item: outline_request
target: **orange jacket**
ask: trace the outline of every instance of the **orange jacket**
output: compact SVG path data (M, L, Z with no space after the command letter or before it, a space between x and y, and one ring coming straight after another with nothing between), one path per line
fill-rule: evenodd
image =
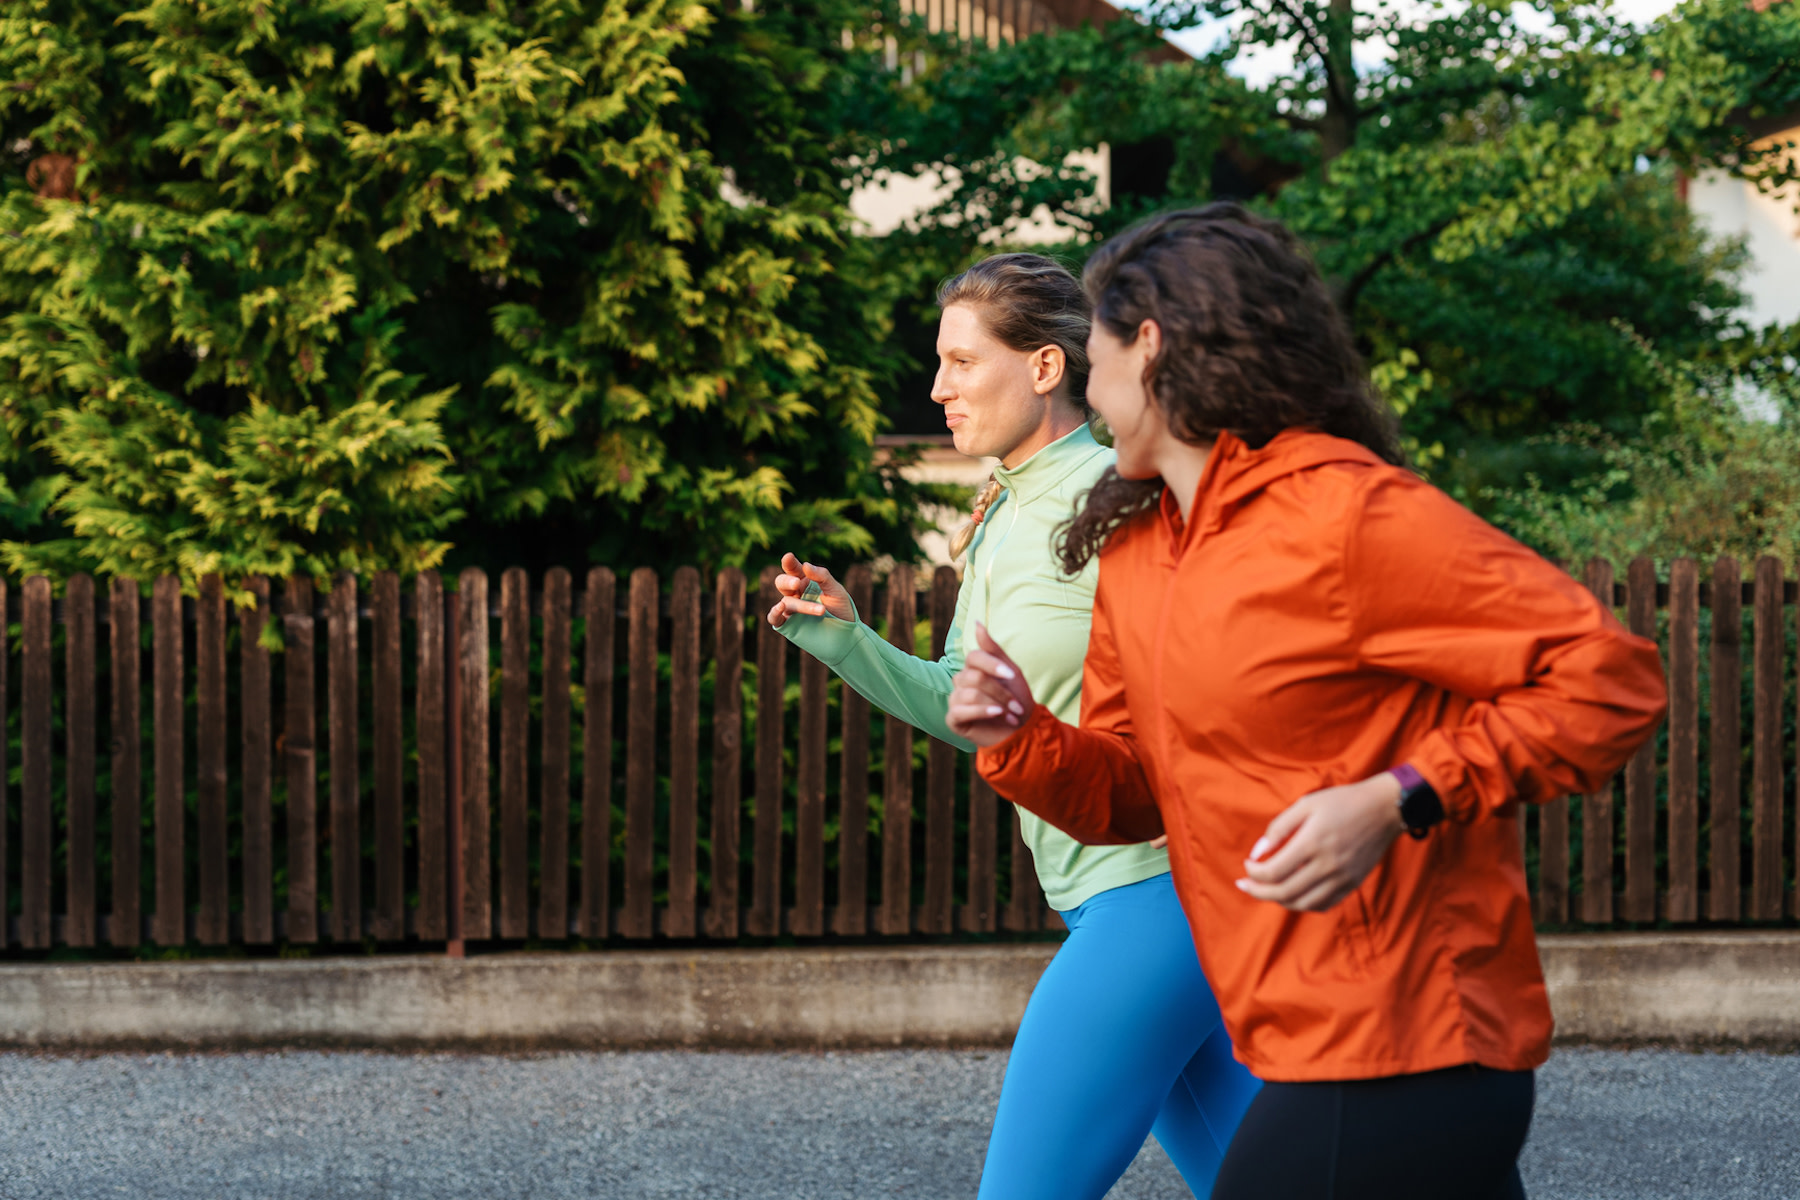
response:
M1515 804L1596 790L1656 728L1666 703L1656 646L1631 635L1573 579L1416 478L1349 441L1292 429L1256 451L1225 434L1214 451L1185 529L1171 497L1116 535L1102 557L1079 729L1038 708L1009 740L979 753L978 768L999 792L1087 843L1132 843L1168 832L1174 879L1239 1058L1261 1079L1287 1081L1372 1078L1470 1063L1524 1070L1545 1061L1552 1024L1534 939ZM1356 892L1327 913L1296 913L1238 890L1243 861L1269 821L1303 794L1364 779L1408 761L1438 790L1449 818L1421 841L1401 836Z

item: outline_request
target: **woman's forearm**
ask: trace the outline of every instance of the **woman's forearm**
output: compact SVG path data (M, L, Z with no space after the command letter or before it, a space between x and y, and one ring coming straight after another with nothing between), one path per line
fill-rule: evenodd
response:
M1165 832L1162 817L1131 736L1068 725L1040 704L1012 737L978 752L977 769L999 795L1038 815L1082 843L1091 845L1134 844L1151 840Z
M955 668L949 660L924 660L890 644L865 623L841 621L830 617L793 617L779 630L797 646L822 661L874 706L938 739L964 750L974 750L974 745L951 731L945 721Z

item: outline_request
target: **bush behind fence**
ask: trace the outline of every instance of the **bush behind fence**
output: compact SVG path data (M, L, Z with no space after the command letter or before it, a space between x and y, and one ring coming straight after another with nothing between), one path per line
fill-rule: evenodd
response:
M753 590L740 573L634 571L625 581L598 567L579 580L556 568L533 587L522 570L505 571L494 594L478 569L455 580L342 577L322 596L306 580L250 581L255 607L231 608L217 578L186 599L173 578L156 579L146 600L135 582L71 578L59 599L42 577L6 587L0 686L7 735L0 859L8 917L0 932L8 947L446 942L454 940L653 940L1029 933L1061 924L1045 906L1011 812L972 772L969 757L878 712L760 620L774 600L771 569ZM1738 562L1674 560L1664 581L1644 558L1617 581L1610 563L1588 563L1584 582L1662 647L1671 693L1670 721L1609 788L1520 813L1521 843L1539 922L1552 926L1785 920L1795 914L1794 697L1800 606L1778 560L1761 558L1745 581ZM878 592L864 565L845 574L860 611L907 651L941 654L958 583L948 567L919 582L901 565Z

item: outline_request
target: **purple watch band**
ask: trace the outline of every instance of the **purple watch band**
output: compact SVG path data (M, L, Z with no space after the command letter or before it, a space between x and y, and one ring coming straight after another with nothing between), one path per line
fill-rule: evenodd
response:
M1388 773L1394 776L1400 785L1402 792L1410 791L1425 782L1420 773L1410 764L1402 764L1390 769Z

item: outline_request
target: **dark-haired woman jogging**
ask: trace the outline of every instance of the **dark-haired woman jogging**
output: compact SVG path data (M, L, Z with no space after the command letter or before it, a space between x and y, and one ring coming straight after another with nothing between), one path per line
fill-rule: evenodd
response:
M979 1188L979 1200L1101 1200L1153 1132L1198 1197L1208 1196L1226 1145L1259 1085L1232 1055L1169 874L1167 851L1146 843L1087 848L1040 819L1022 813L1022 829L1049 902L1071 930L1034 990L1009 1059ZM897 649L860 621L848 595L824 568L786 557L770 622L883 710L965 749L974 748L945 725L949 694L975 620L1004 632L1032 672L1047 705L1073 719L1077 712L1096 570L1061 574L1052 553L1052 536L1114 457L1090 434L1082 401L1086 372L1087 304L1069 271L1041 255L1011 254L992 257L946 283L940 293L939 371L932 391L963 453L1001 458L994 496L977 525L943 659L928 662Z
M1030 673L986 634L958 677L948 723L981 749L977 766L998 791L1087 843L1133 842L1167 832L1176 884L1239 1057L1266 1083L1234 1138L1213 1191L1218 1200L1497 1200L1523 1196L1515 1164L1531 1120L1534 1068L1546 1059L1552 1025L1533 935L1516 822L1519 805L1597 789L1651 733L1665 709L1657 649L1625 631L1580 585L1402 468L1392 420L1372 394L1346 328L1309 260L1283 228L1227 204L1155 217L1104 244L1083 278L1094 308L1089 399L1114 432L1117 464L1096 486L1060 543L1065 570L1101 561L1079 728L1034 701Z

